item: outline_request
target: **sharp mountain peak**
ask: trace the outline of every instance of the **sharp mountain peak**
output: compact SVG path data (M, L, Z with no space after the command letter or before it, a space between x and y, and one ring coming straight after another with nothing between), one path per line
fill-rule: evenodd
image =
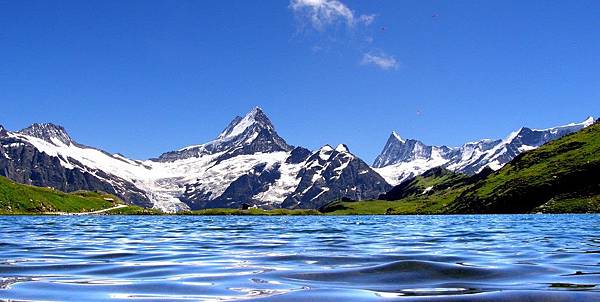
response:
M18 133L29 136L38 138L53 144L55 144L57 140L67 145L74 143L74 142L67 132L64 127L56 124L50 123L35 123L30 126L19 131Z

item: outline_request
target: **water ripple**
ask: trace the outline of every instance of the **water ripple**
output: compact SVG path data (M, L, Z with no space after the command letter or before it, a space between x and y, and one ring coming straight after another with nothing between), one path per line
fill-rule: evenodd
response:
M70 217L0 216L0 300L41 301L236 301L245 300L268 301L424 301L600 301L600 215L466 215L458 216L256 217L206 217L82 216Z

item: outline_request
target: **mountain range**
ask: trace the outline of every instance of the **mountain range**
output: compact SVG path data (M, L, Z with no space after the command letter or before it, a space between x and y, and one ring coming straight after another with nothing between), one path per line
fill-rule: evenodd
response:
M52 124L34 124L20 131L8 131L0 125L0 175L20 183L43 187L49 187L68 192L81 190L100 191L116 195L127 203L160 209L169 212L192 209L250 206L265 208L317 208L333 200L342 199L358 200L373 199L390 190L392 186L435 167L442 167L456 172L472 175L487 167L497 170L523 151L536 148L545 143L593 124L592 118L581 123L541 130L522 128L502 140L484 140L454 148L443 146L428 146L417 140L403 140L394 131L372 167L355 155L343 144L333 147L326 145L314 151L298 146L291 146L277 133L273 125L261 108L255 107L243 117L237 115L213 141L164 153L155 158L144 160L135 160L78 143L70 137L63 127Z
M80 190L101 191L116 195L129 203L170 212L189 209L224 207L238 207L245 204L266 208L290 207L297 208L313 208L337 198L362 199L372 199L392 187L367 164L349 151L347 147L341 144L335 148L326 145L314 152L304 148L290 146L277 133L271 122L261 109L256 107L243 117L236 117L213 141L168 152L149 160L135 160L77 143L69 135L63 127L52 124L34 124L27 128L14 132L0 129L0 174L20 183L53 188L68 192Z
M437 167L443 167L451 171L471 175L477 174L487 167L493 170L498 170L523 152L537 148L544 144L594 124L594 118L590 117L580 123L576 123L545 129L534 129L523 127L511 133L505 139L484 139L479 141L466 143L459 147L435 146L427 145L418 140L410 139L404 140L396 132L392 132L383 150L373 163L373 168L391 184L396 185L408 179L421 174L430 169Z

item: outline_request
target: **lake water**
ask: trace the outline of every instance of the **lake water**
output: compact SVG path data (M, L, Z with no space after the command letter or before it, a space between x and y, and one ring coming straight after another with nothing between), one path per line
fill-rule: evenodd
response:
M231 301L244 300L269 301L600 301L600 215L474 215L466 216L251 217L185 216L88 216L75 217L0 216L0 300L70 301L165 301Z

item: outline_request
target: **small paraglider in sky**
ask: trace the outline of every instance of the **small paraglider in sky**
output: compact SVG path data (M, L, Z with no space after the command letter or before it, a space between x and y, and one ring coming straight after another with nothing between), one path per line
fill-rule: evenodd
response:
M439 15L436 13L434 13L431 17L433 18L437 18Z
M420 117L422 114L420 110L417 110L416 113L416 115Z

